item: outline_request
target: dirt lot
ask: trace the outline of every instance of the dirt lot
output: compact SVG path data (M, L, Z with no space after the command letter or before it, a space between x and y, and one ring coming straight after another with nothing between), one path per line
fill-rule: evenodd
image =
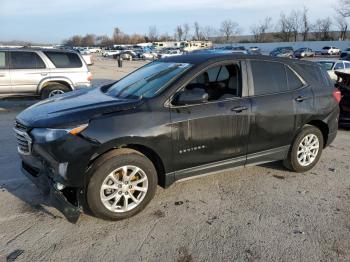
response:
M118 222L107 222L83 214L77 224L71 224L41 196L39 192L20 172L15 140L12 130L13 121L16 115L34 100L11 100L0 103L0 260L19 261L213 261L350 261L350 255L350 136L350 131L340 130L334 144L324 151L320 163L311 171L304 174L297 174L286 171L279 163L244 168L178 183L165 190L159 187L155 197L146 210L131 219ZM97 60L91 69L95 77L95 84L100 84L118 78L131 70L140 66L142 62L126 62L126 67L118 71L113 60Z

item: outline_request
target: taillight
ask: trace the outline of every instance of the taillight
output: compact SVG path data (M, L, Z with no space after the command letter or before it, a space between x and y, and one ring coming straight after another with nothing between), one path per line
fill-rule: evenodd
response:
M88 81L92 81L93 77L91 72L88 72L88 76L87 79Z
M340 90L336 89L333 91L333 96L338 103L341 101L341 94Z

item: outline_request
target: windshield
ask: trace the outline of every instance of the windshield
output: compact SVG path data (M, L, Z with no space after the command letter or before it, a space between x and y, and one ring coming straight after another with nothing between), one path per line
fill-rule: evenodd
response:
M108 89L107 94L112 96L124 98L142 98L140 97L150 98L155 96L161 92L165 87L184 72L192 66L185 63L161 62L153 62L128 75L113 85Z
M334 62L328 61L321 61L317 63L321 64L327 71L332 70L333 66L334 66Z

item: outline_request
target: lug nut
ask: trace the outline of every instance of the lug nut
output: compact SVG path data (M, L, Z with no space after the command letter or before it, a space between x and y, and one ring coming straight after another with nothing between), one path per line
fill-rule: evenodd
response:
M129 182L125 181L125 185L129 184L127 183Z
M121 195L122 193L122 191L120 191L117 193Z
M118 188L122 188L122 185L120 184L119 183Z
M130 185L129 188L130 190L132 187L132 185Z
M125 192L125 195L128 195L128 192Z

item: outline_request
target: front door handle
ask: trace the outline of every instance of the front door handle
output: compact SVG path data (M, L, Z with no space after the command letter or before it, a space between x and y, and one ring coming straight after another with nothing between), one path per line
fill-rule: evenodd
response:
M0 77L5 77L5 74L0 74Z
M232 111L236 113L240 113L244 111L248 110L248 108L244 106L240 106L232 108L231 107L231 111Z
M47 73L41 73L41 76L47 76L49 74Z
M299 102L303 102L305 99L306 101L306 97L298 96L299 97L295 98L295 101Z

